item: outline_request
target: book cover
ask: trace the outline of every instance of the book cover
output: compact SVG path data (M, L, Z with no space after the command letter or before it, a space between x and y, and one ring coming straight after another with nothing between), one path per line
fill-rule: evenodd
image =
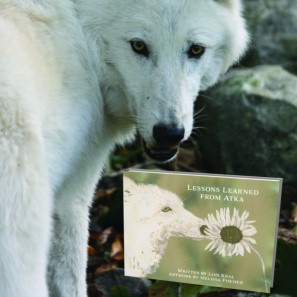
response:
M262 292L269 292L273 284L273 279L282 179L236 176L133 170L124 172L124 229L125 251L125 275L178 282Z

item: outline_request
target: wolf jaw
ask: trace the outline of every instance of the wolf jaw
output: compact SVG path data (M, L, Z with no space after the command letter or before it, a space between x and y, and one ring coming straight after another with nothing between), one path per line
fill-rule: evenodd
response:
M148 146L144 140L143 141L143 147L144 151L148 157L157 162L163 162L161 163L173 161L172 160L177 156L179 149L179 145L171 147L169 146Z

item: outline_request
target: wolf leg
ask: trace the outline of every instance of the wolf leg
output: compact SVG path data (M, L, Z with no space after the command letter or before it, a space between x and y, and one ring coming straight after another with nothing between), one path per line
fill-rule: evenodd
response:
M54 213L54 231L49 261L48 278L49 289L51 297L86 297L86 274L87 252L89 213L89 208L91 204L95 186L100 176L100 172L107 154L103 154L100 146L95 143L96 149L91 152L86 153L73 174L65 182L63 187L56 197Z
M74 201L74 203L65 204L63 207L61 203L59 208L54 215L54 232L50 255L48 277L48 281L50 292L50 296L55 297L86 297L86 273L87 251L88 227L88 206L83 203Z
M82 155L73 172L64 183L63 186L56 196L54 214L54 231L49 261L48 278L49 291L51 297L87 297L86 282L87 250L89 215L89 210L96 185L100 177L101 172L110 150L114 144L112 137L104 138L100 132L104 128L102 124L98 122L94 127L95 134L90 135L86 150Z
M2 84L0 79L0 297L47 297L46 279L47 253L50 234L50 228L51 196L48 183L47 170L38 123L34 118L31 110L27 110L27 105L24 109L19 102L30 105L21 93L17 94Z

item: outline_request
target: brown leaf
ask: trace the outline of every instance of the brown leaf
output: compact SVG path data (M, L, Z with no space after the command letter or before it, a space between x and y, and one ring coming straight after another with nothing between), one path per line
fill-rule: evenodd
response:
M88 246L88 256L94 256L96 254L95 250L92 246Z
M114 269L117 268L117 263L113 262L106 264L104 264L100 266L96 269L95 274L97 276L103 275L106 272Z
M123 261L124 259L124 252L122 251L120 252L119 252L112 258L115 260L119 261Z
M123 248L122 237L119 235L117 235L117 236L113 243L112 243L110 255L112 259L113 257L115 260L119 260L119 261L124 259L124 253Z
M113 228L111 227L110 227L106 229L101 232L100 233L98 237L97 238L97 244L100 246L104 245L106 243L113 232Z
M112 194L116 191L117 191L117 188L115 187L107 189L101 189L96 192L95 199L101 199Z

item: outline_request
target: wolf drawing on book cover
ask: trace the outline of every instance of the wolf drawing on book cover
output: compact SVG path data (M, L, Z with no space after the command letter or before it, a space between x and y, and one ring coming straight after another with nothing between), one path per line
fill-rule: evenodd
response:
M125 255L126 273L131 276L144 277L155 272L159 265L161 259L164 254L167 247L168 241L172 236L181 237L188 237L198 240L202 238L200 228L205 222L184 208L182 200L175 194L165 190L156 185L151 185L137 184L129 178L125 176L124 181L125 188L124 192L125 216L126 235L125 246Z

